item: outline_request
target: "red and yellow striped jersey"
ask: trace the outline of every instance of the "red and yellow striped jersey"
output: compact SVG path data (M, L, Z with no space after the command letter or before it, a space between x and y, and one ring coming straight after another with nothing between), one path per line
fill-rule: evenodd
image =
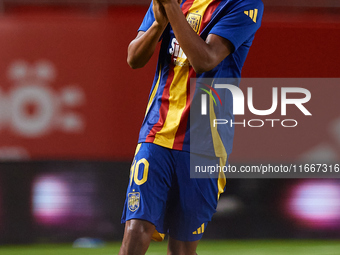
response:
M153 143L168 148L212 155L218 154L214 148L211 127L210 125L199 125L207 130L202 138L202 148L190 149L190 133L194 125L190 121L190 110L194 99L201 97L196 88L190 85L190 78L240 78L241 70L257 30L260 26L263 12L263 5L261 0L185 0L181 5L182 10L193 30L204 39L209 34L215 34L225 38L233 44L235 50L212 70L201 74L196 74L176 39L170 24L165 30L162 36L162 42L156 72L151 90L144 120L141 128L138 142ZM233 130L229 130L220 135L226 153L231 154L233 136ZM147 31L155 20L151 3L150 7L138 31ZM232 115L232 104L225 102L224 105L226 114Z

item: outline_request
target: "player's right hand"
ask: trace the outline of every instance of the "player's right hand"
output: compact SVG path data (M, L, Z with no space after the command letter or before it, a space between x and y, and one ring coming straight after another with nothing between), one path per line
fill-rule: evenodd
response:
M160 26L164 27L168 24L169 20L168 19L165 11L164 8L161 3L157 0L153 0L153 9L155 20Z

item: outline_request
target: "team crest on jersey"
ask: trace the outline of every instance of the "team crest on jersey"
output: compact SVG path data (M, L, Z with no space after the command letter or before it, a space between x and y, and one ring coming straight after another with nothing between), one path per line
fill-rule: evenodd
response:
M198 33L200 28L202 17L200 14L196 13L189 13L187 17L187 20L188 22L196 33Z
M129 193L128 196L128 207L130 211L134 212L139 209L140 203L140 193L138 192L132 192L134 193Z

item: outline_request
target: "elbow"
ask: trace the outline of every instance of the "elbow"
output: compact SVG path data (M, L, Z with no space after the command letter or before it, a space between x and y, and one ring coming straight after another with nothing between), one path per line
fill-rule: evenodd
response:
M199 67L194 67L193 65L193 68L196 74L201 74L207 71L206 70L206 69Z
M131 69L136 69L141 68L139 66L131 62L128 62L128 66L129 65Z
M203 57L195 59L191 59L193 60L190 62L194 70L197 74L201 74L205 72L211 71L213 69L217 66L215 59L208 55L208 56Z
M205 72L211 71L212 70L220 64L221 62L219 59L215 58L205 58L207 59L203 61L199 61L195 63L192 63L192 66L194 70L197 74L201 74Z
M143 68L142 67L144 66L139 63L133 58L129 56L128 55L127 61L128 65L133 69Z
M214 67L215 66L210 65L207 63L199 63L201 64L192 65L192 66L194 70L197 74L201 74L205 72L211 71Z
M218 66L219 65L220 65L223 59L219 55L211 53L207 53L203 55L200 58L192 59L192 62L190 62L194 70L197 74L201 74L212 70ZM227 54L226 58L228 56Z
M129 66L133 69L136 69L144 67L145 63L143 63L142 59L136 53L130 49L130 45L129 47L127 57L127 62Z
M128 49L127 59L127 63L132 69L136 69L140 68L140 67L137 60L138 60L138 59L134 53L133 49L132 48L133 42L135 41L132 41L129 46Z

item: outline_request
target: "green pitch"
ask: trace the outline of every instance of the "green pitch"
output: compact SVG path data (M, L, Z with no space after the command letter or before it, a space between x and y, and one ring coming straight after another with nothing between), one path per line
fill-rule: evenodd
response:
M263 241L231 241L202 241L201 242L197 251L199 255L223 255L227 254L234 255L340 255L340 241L294 241L273 241L269 240ZM0 246L0 254L3 255L113 255L118 254L120 243L111 243L102 248L88 249L72 248L72 244L56 245L43 245L21 246ZM147 254L150 255L162 255L166 254L166 242L161 243L152 243Z

